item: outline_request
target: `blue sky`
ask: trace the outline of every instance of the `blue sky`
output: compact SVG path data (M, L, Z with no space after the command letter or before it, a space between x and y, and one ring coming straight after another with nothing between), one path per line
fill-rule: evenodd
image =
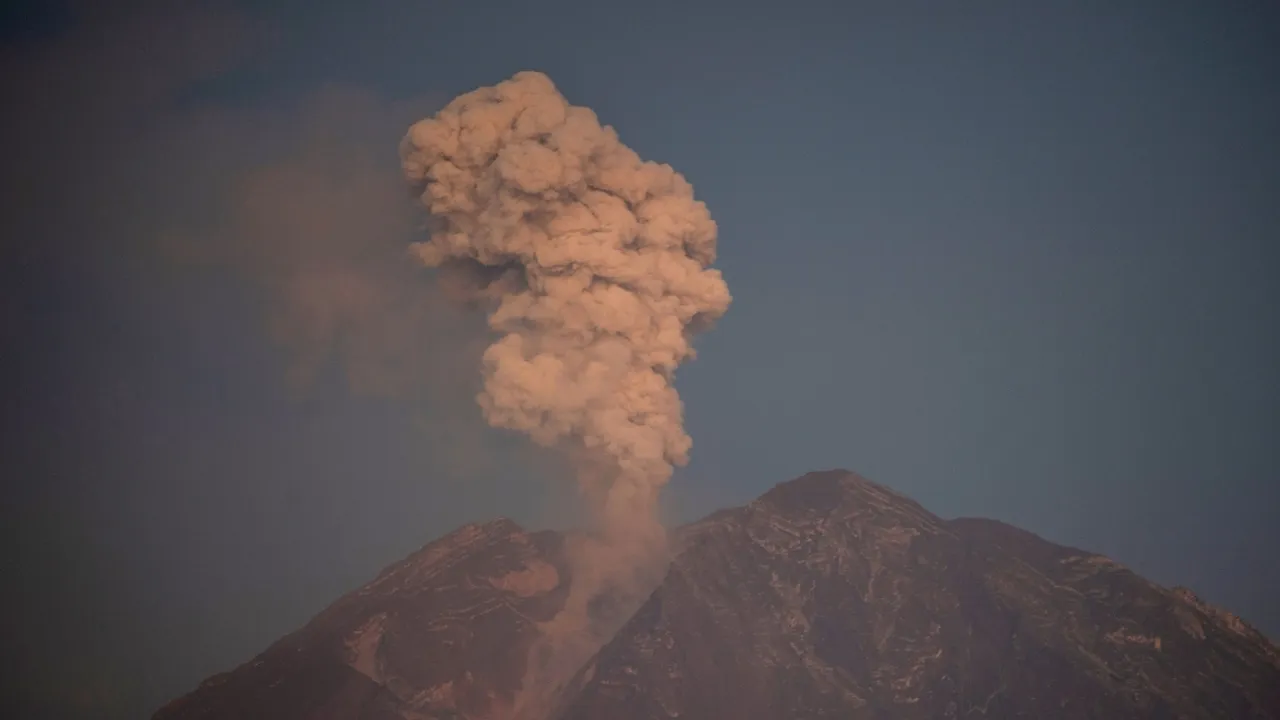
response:
M715 4L377 2L124 3L5 12L7 195L0 322L5 342L4 545L23 608L4 624L30 701L76 704L86 716L134 716L250 656L389 563L456 525L505 513L533 526L568 521L558 460L481 426L457 347L470 336L464 318L431 316L429 328L391 323L396 380L383 395L354 392L337 330L279 342L280 279L305 256L329 263L414 239L399 210L396 146L406 126L457 94L531 68L548 73L572 103L589 106L643 157L669 163L687 176L720 225L720 261L736 302L678 378L695 450L665 496L671 521L692 519L812 469L848 467L914 498L939 515L997 517L1059 542L1105 553L1158 582L1184 585L1280 635L1280 572L1275 525L1280 421L1280 289L1275 241L1280 234L1280 22L1260 4L994 2L954 9L931 3L784 3L726 14ZM322 360L307 384L294 383L299 357ZM71 677L86 691L67 698L52 679Z

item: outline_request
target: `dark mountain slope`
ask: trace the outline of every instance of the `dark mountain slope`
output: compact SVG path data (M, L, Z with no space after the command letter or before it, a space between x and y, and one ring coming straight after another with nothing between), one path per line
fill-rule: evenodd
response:
M682 547L663 585L583 671L563 698L557 720L635 720L655 718L944 718L983 717L1070 718L1280 718L1280 669L1274 645L1257 633L1179 592L1162 589L1100 556L1053 544L1015 528L987 520L942 521L907 499L848 472L812 473L777 487L747 507L719 514L682 531Z
M1280 718L1280 656L1272 643L1238 618L1201 602L1187 590L1161 588L1099 555L1050 543L1030 533L987 519L942 520L904 497L848 472L830 470L781 484L748 506L723 510L674 533L675 558L661 586L559 694L550 720L743 720L971 718ZM463 528L421 549L244 666L213 678L156 714L156 719L307 718L508 720L538 626L561 608L571 579L564 561L564 537L556 533L526 533L507 520Z
M536 623L550 619L560 608L568 589L559 533L526 533L509 520L466 526L432 543L387 570L367 586L340 599L300 630L282 639L252 661L228 673L212 677L192 693L169 704L154 716L156 720L304 719L397 720L408 718L486 717L508 706L519 687L529 646L537 634Z

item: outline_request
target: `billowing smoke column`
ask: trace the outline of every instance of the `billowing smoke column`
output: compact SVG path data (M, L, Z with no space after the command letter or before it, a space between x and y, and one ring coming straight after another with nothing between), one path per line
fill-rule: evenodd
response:
M596 470L588 473L586 489L612 519L650 512L658 489L669 479L673 465L685 463L692 443L682 427L682 405L671 381L677 365L694 354L689 337L725 312L731 297L719 271L706 267L715 259L716 227L704 204L694 199L691 185L669 166L643 161L587 108L570 106L544 74L524 71L505 82L458 97L435 116L414 124L401 144L404 173L417 186L433 222L431 238L414 247L426 265L465 271L474 282L470 289L494 302L488 324L501 336L483 355L484 389L478 400L491 425L522 431L544 446L570 441L585 451Z
M414 247L422 262L440 270L468 300L489 302L489 325L498 337L483 356L484 389L477 399L490 425L525 432L538 444L568 448L611 549L609 563L616 566L625 547L644 548L660 530L655 515L657 494L676 466L686 462L692 442L682 427L682 404L671 382L678 364L694 355L690 337L727 311L731 298L720 272L707 267L715 260L717 228L703 203L694 199L692 186L669 166L643 161L587 108L571 106L543 73L523 72L502 83L458 97L435 116L412 125L400 147L404 171L430 215L430 238ZM584 580L575 576L575 593Z

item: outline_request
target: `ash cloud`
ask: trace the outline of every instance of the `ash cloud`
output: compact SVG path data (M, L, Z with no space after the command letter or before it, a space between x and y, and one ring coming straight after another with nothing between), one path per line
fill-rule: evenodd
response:
M274 340L288 351L288 377L297 388L307 387L331 364L341 367L353 391L360 395L387 396L417 393L454 367L448 364L480 334L466 328L456 312L448 312L439 286L406 261L405 249L414 232L413 216L399 180L377 148L350 138L374 138L393 127L389 119L404 114L404 108L381 108L375 100L350 90L330 89L299 112L305 119L300 142L277 161L253 168L238 178L228 192L226 217L209 232L186 239L192 256L233 269L254 284L266 301L268 326ZM447 343L450 352L437 351Z
M588 109L569 105L545 75L526 71L501 84L460 96L435 116L414 124L402 143L403 168L437 226L429 238L413 248L421 261L431 267L471 266L494 271L497 276L471 286L472 296L489 300L488 326L500 336L483 355L485 386L478 399L486 418L495 426L521 431L543 446L570 442L613 472L584 472L583 483L606 513L628 517L633 509L647 509L675 466L686 463L692 442L683 429L681 403L672 382L677 365L694 355L691 329L722 316L731 300L721 273L708 267L716 257L716 226L704 204L694 199L692 186L669 166L643 161Z
M310 94L272 119L253 113L204 114L163 142L162 152L199 158L184 165L209 168L216 181L204 180L215 214L207 219L183 215L158 236L157 249L179 265L195 271L212 270L240 279L263 308L262 325L281 352L282 374L300 401L307 401L317 383L336 377L358 398L390 402L414 414L437 473L423 481L469 496L463 484L497 475L502 464L514 461L533 477L547 473L546 458L495 438L475 414L473 398L480 385L475 371L490 336L476 307L458 302L479 279L455 269L434 274L412 259L411 242L419 236L419 216L396 165L394 145L387 146L413 118L443 104L426 97L392 102L355 88L332 86ZM201 148L212 140L216 154Z
M482 353L483 385L477 400L489 424L523 433L542 446L565 448L573 461L581 489L594 513L596 534L576 539L573 550L574 584L565 610L547 629L547 644L537 650L525 687L541 690L577 667L598 639L591 603L610 593L636 596L657 576L664 536L656 514L658 494L676 467L687 462L692 443L683 426L683 407L672 381L678 365L694 356L692 337L726 312L732 299L721 273L709 267L716 257L717 228L704 204L695 199L692 186L669 166L643 160L589 109L570 105L546 75L523 71L504 82L460 96L435 115L411 126L401 144L402 168L429 215L430 237L413 247L418 260L459 280L454 289L467 301L483 305L496 340Z

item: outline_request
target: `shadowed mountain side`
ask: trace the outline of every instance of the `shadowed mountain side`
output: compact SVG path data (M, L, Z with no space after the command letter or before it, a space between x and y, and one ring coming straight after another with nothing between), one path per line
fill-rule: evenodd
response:
M380 574L373 582L337 601L300 630L282 639L245 665L207 680L194 692L167 705L154 716L158 720L233 718L386 720L407 718L486 717L504 711L521 685L527 651L538 634L536 623L551 619L561 608L568 586L560 534L549 532L527 533L510 520L465 526L435 541Z
M673 533L674 560L661 585L556 697L551 720L598 720L836 718L1280 718L1280 656L1274 644L1239 618L1203 603L1185 588L1165 589L1096 554L1058 545L1000 522L977 519L942 520L907 498L847 471L826 471L782 483L745 507L725 509ZM539 625L560 610L570 584L562 534L526 532L507 520L464 527L423 548L242 667L213 678L156 714L156 719L309 718L508 720Z
M662 586L584 670L563 698L557 720L681 718L937 718L974 716L1044 718L1280 718L1280 665L1274 645L1236 618L1204 606L1184 591L1163 589L1099 555L1052 544L1032 534L991 520L941 520L911 501L849 472L814 473L777 487L746 507L720 512L681 531L682 548Z

